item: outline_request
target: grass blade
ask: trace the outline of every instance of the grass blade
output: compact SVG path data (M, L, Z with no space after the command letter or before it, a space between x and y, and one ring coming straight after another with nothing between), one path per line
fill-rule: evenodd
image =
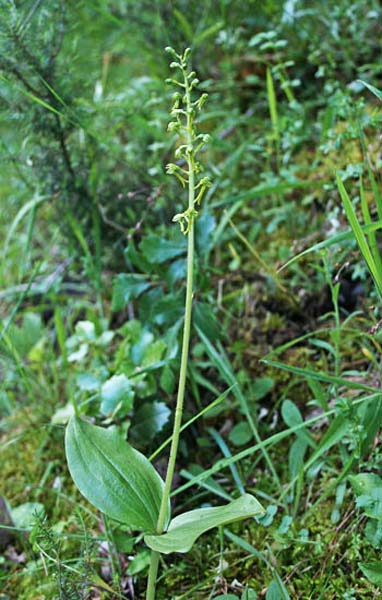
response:
M253 436L257 443L261 443L260 436L249 409L247 400L242 392L237 380L231 368L229 361L222 348L216 349L211 342L200 329L196 327L199 336L205 346L207 352L217 369L228 385L234 386L233 388L233 393L238 401L242 411L246 418L253 434ZM265 448L262 448L264 458L270 469L274 479L278 486L280 486L280 481L270 457Z
M336 410L333 408L318 415L306 420L299 424L277 433L249 448L243 450L229 458L219 460L211 467L176 489L172 494L173 497L184 491L194 485L198 485L210 477L233 464L242 460L254 454L258 451L274 445L302 429L306 428L335 414ZM381 395L380 390L378 392L358 399L353 401L353 407L371 400L380 399Z
M354 237L353 231L346 231L331 237L327 239L317 243L294 256L278 269L278 273L290 266L304 256L315 251L318 251L332 246L338 244L348 241L352 240ZM364 233L368 234L382 228L382 220L379 220L368 225L361 227Z
M370 231L367 236L369 242L370 248L372 254L379 273L382 273L382 264L381 257L379 252L376 238L375 231ZM364 221L366 225L371 225L371 220L369 208L365 194L363 185L362 176L360 179L360 191L361 207Z
M206 407L184 424L182 426L180 431L183 432L187 428L194 422L210 410L214 408L220 404L228 395L232 391L233 387L232 385ZM170 436L150 455L149 460L151 461L162 452L162 450L172 441L172 436Z
M214 439L217 444L225 457L228 458L232 455L227 445L221 435L213 428L208 428L208 431ZM237 470L236 465L232 464L230 468L233 478L240 493L243 494L245 493L245 489Z
M344 185L337 173L336 178L339 191L347 217L361 252L372 276L381 301L382 303L382 286L379 272L368 244L366 238L349 197L347 193Z
M286 364L264 358L262 361L269 366L281 369L308 379L316 380L343 386L349 389L356 389L375 393L379 391L377 388L346 379L342 377L333 376L303 368L291 366Z

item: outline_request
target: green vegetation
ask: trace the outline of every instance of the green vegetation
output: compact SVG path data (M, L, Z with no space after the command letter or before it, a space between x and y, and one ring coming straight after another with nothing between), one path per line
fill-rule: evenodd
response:
M186 2L103 0L77 3L0 0L0 225L2 236L0 279L0 426L2 471L0 497L0 600L132 599L368 599L382 595L381 369L382 230L380 45L382 6L377 0ZM169 66L167 46L176 48L173 66Z

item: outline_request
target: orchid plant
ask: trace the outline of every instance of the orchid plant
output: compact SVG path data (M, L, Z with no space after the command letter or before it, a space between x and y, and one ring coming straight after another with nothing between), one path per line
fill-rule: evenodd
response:
M177 162L167 165L167 172L176 176L183 187L188 190L188 204L184 211L174 216L173 221L179 224L182 232L187 238L187 275L181 360L172 438L166 476L164 482L147 458L131 446L117 429L98 427L81 418L79 407L75 407L75 415L71 418L66 431L66 454L70 473L77 487L88 501L110 518L134 530L142 532L145 544L151 549L151 555L146 596L147 600L155 600L157 578L160 555L176 552L183 553L188 552L200 535L214 527L262 514L263 508L253 495L245 494L229 503L219 507L200 508L172 517L171 512L170 497L181 430L189 354L193 295L194 245L194 227L203 196L210 183L207 177L202 176L202 166L197 156L210 138L206 135L196 131L196 119L207 98L207 94L197 95L198 80L194 72L189 69L190 48L179 54L171 48L167 48L173 59L170 65L177 75L167 81L176 88L173 98L169 130L176 133L180 142L175 154Z

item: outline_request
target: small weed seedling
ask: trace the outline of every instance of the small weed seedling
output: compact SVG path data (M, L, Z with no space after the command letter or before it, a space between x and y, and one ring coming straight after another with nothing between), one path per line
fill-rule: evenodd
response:
M206 99L205 93L193 100L194 91L198 81L188 67L189 48L181 55L168 48L174 59L170 66L179 73L181 77L168 80L178 88L173 97L172 118L168 129L178 134L180 143L175 156L183 161L186 168L177 164L168 165L167 172L176 176L188 191L188 207L173 218L180 226L188 241L186 294L181 362L173 432L166 478L164 482L146 457L129 445L117 431L94 426L80 418L78 406L68 425L66 433L66 454L71 476L82 494L98 509L114 520L143 533L145 543L152 550L147 589L147 600L154 600L160 554L189 551L198 537L209 529L263 513L262 507L252 495L246 494L224 506L192 510L171 519L170 493L174 472L181 427L189 350L193 289L194 243L194 224L198 214L197 209L209 184L208 179L200 176L201 166L197 159L197 154L208 140L208 136L195 133L195 118Z

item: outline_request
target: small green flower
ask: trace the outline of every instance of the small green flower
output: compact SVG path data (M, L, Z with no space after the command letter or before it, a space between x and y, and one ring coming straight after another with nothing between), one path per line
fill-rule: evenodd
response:
M176 59L169 66L180 71L180 79L167 79L168 82L184 89L184 95L176 91L172 97L171 115L173 119L168 126L168 131L176 133L182 142L175 151L175 156L178 160L178 164L171 163L166 166L166 174L175 175L183 187L191 186L193 192L189 196L189 206L185 211L174 216L173 221L179 223L181 231L186 235L189 233L191 225L197 217L198 213L194 206L200 205L205 192L211 185L209 178L200 176L203 170L201 163L196 158L197 154L203 149L210 140L210 135L196 132L195 125L195 118L207 99L208 95L204 93L194 99L192 97L199 82L195 72L188 69L189 48L183 54L179 54L168 46L166 50ZM185 162L187 169L181 167Z

